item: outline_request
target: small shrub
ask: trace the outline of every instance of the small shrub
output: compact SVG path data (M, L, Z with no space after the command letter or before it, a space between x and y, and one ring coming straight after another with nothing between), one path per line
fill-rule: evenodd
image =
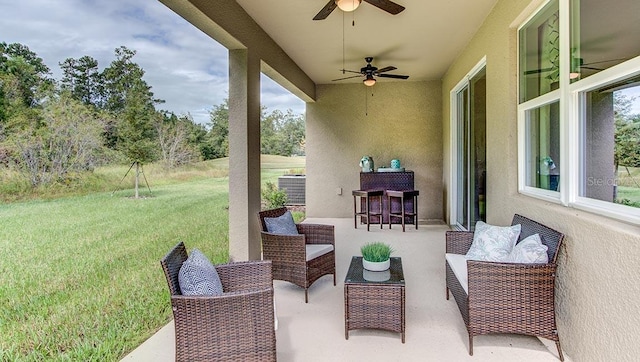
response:
M363 257L366 261L373 262L381 262L385 261L389 259L391 254L394 250L388 245L381 242L373 242L365 244L361 248L361 252Z
M288 201L288 197L285 190L281 190L272 182L266 182L265 186L262 191L262 197L265 202L267 209L271 209L275 208L284 207Z

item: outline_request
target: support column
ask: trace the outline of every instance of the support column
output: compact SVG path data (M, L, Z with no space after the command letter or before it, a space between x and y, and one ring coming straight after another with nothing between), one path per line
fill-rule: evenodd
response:
M261 258L261 246L258 218L257 214L260 210L261 199L260 150L260 59L249 50L244 49L238 50L229 50L229 252L231 261L257 260Z

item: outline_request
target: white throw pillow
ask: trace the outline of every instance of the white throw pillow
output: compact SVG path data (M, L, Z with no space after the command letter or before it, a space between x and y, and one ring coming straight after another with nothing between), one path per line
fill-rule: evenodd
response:
M521 224L506 227L496 226L487 224L481 221L478 221L475 228L473 242L466 256L468 260L504 262L511 252L519 236L521 229Z
M515 246L505 261L515 263L548 263L548 255L547 253L548 247L542 243L539 234L534 234L524 239Z

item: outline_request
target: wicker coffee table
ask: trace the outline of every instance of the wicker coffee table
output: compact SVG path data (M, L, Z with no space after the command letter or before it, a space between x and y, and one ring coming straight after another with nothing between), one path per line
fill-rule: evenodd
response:
M402 343L405 343L405 284L401 260L399 257L391 257L390 270L383 272L371 272L363 269L361 257L353 256L344 283L345 317L345 339L349 338L349 330L360 329L381 329L401 333L402 337Z

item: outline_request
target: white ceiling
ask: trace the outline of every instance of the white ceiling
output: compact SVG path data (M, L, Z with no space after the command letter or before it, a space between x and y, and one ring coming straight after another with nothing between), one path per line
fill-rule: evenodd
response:
M343 66L343 33L344 37L344 68L357 71L365 65L364 56L374 56L373 65L379 68L394 66L399 69L388 73L410 75L409 80L429 80L440 79L458 54L463 50L495 4L497 0L394 0L407 9L397 15L391 15L364 1L353 13L344 13L337 8L324 20L314 21L313 17L326 5L328 0L236 0L249 15L267 32L316 84L332 83L332 79L345 77L340 70ZM361 77L343 82L361 82ZM386 82L399 80L385 78L380 80Z

